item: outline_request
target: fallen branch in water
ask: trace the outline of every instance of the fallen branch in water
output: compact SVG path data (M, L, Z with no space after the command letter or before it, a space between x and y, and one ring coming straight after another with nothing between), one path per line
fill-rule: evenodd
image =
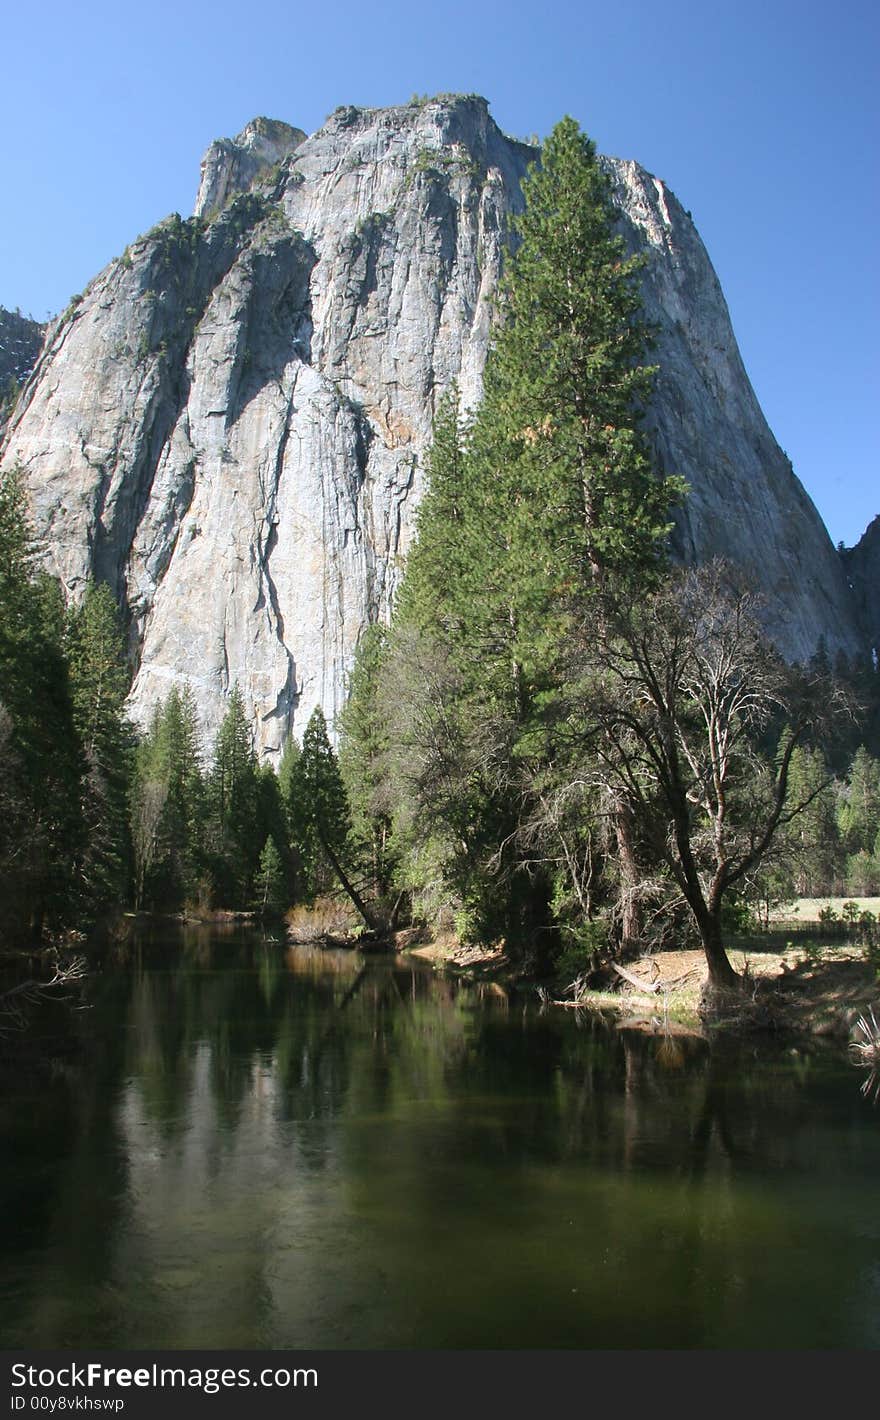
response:
M2 1032L4 1019L17 1029L21 1029L25 1023L25 1007L38 1004L54 991L70 986L84 979L87 973L87 963L84 957L74 957L62 963L56 953L53 976L47 980L31 978L19 983L0 994L0 1032Z

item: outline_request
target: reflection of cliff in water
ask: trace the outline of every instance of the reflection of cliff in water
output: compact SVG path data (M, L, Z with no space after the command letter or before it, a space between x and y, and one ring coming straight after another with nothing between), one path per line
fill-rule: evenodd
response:
M133 940L127 965L106 963L88 984L92 1009L80 1018L83 1049L50 1086L22 1078L0 1101L7 1160L3 1217L22 1219L3 1251L0 1328L13 1344L428 1346L672 1346L768 1344L780 1345L877 1344L875 1193L880 1135L852 1068L833 1054L640 1035L592 1018L537 1011L527 1002L436 975L420 963L266 943L245 934L188 929L169 940Z

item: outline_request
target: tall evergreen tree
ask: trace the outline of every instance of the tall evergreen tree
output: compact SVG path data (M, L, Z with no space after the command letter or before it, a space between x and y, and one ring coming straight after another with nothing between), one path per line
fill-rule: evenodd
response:
M308 899L329 888L335 880L334 857L338 860L344 855L350 824L348 804L337 759L329 740L326 720L320 707L316 707L307 724L295 773L294 792L303 895Z
M838 822L844 849L849 854L865 851L870 854L880 827L880 764L863 745L857 749L849 769L838 809Z
M292 777L293 820L297 835L295 843L299 865L299 892L307 902L339 883L368 925L373 929L380 925L378 916L365 899L354 879L350 857L351 821L348 800L337 757L330 743L326 720L320 707L316 707L307 724L300 753Z
M524 858L517 846L519 825L534 783L559 756L546 731L547 714L565 679L566 635L596 612L596 593L614 579L644 586L655 584L662 570L670 503L682 493L681 481L656 479L640 419L655 371L643 361L649 333L642 319L638 278L643 259L628 256L616 226L609 177L574 120L564 119L554 130L524 184L525 210L514 222L517 242L501 292L502 323L486 365L484 398L463 445L457 419L443 408L429 465L431 476L395 622L396 650L413 643L408 630L436 647L431 658L458 676L454 708L442 707L440 730L424 737L435 746L460 742L471 749L455 757L472 765L460 786L468 805L453 858L460 864L482 860L483 895L505 903L499 926L509 941L545 928L551 887L533 853ZM422 779L449 793L448 763ZM618 805L619 837L626 848L626 812ZM425 745L415 745L415 757L425 761Z
M227 906L242 908L249 902L251 885L260 849L259 832L258 768L251 730L240 689L235 685L230 696L226 713L218 731L209 781L210 830L215 882L220 902Z
M105 905L121 905L127 896L130 861L129 830L129 797L133 742L124 707L130 681L115 599L106 585L90 583L79 607L69 612L66 639L74 719L85 764L81 801L85 840L80 872L82 892L92 914Z
M132 835L135 866L135 903L139 907L147 903L155 907L177 907L196 896L207 868L206 829L207 810L197 711L192 690L187 684L182 691L176 686L155 713L149 731L137 749L132 797Z
M339 763L351 816L351 842L361 868L370 883L373 896L378 899L387 898L392 891L398 860L393 828L394 800L390 779L392 746L392 732L382 687L382 675L387 633L381 625L371 625L363 632L349 681L347 702L340 717L341 738Z
M439 400L432 427L432 440L425 456L425 496L417 512L415 540L395 609L397 619L430 632L438 623L444 625L452 638L462 622L468 620L471 609L467 536L470 473L466 453L466 427L462 417L458 387L454 383ZM373 647L368 642L359 647L359 664L373 658ZM370 632L374 640L381 634L378 629Z
M280 916L290 903L285 865L274 838L270 835L266 840L261 852L254 880L254 903L256 910L262 918Z
M0 824L0 865L5 889L0 897L0 933L11 939L37 940L45 926L68 925L75 915L75 870L84 837L79 803L83 763L76 732L64 644L64 610L59 585L37 570L21 474L14 468L0 474L0 702L3 732L0 747L6 811Z
M782 843L790 863L792 885L797 895L810 896L833 893L841 870L841 852L837 827L835 795L830 768L822 750L799 744L792 753L788 779L789 798L793 802L801 802L807 805L783 832Z

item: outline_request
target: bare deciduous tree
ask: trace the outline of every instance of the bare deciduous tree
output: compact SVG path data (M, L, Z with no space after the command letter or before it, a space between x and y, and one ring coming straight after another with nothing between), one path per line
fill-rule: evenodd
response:
M767 853L778 830L802 813L816 793L791 796L789 772L793 750L840 708L834 688L786 664L770 646L761 630L755 596L735 590L732 570L719 563L681 573L658 592L639 603L605 597L601 614L573 636L580 672L566 698L566 716L561 731L584 780L629 803L639 835L654 858L664 863L693 915L706 956L712 988L733 987L738 981L724 949L721 912L725 896L746 878ZM774 761L760 741L775 724L786 729Z

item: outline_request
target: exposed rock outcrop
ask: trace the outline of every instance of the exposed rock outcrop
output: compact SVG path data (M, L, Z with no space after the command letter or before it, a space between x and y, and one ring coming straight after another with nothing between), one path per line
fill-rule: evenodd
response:
M306 136L303 131L280 121L260 117L251 121L235 139L220 139L213 142L202 160L200 181L194 215L207 219L217 215L234 197L250 190L257 180L292 154Z
M853 593L868 649L876 655L880 654L880 514L872 520L856 547L843 551L843 560Z
M17 311L10 311L0 306L0 436L17 397L18 391L25 382L37 361L47 327Z
M164 221L97 277L79 304L56 322L12 420L2 457L24 465L46 559L75 597L90 574L108 579L127 607L136 673L131 709L142 721L174 682L191 681L212 730L235 680L252 706L259 746L272 756L319 702L332 722L343 701L347 672L364 622L386 616L410 541L422 483L421 460L438 398L454 377L471 404L479 394L509 213L521 206L520 181L536 150L502 135L481 98L443 98L385 110L338 109L313 137L259 119L233 142L214 143L203 165L196 218ZM643 284L647 316L658 325L661 375L650 419L661 465L688 478L692 493L674 535L681 556L702 559L720 552L742 565L767 598L769 629L787 656L805 657L823 636L830 650L856 651L860 636L847 579L820 519L766 425L744 371L717 279L693 224L665 186L633 163L608 159L627 240L650 254Z

